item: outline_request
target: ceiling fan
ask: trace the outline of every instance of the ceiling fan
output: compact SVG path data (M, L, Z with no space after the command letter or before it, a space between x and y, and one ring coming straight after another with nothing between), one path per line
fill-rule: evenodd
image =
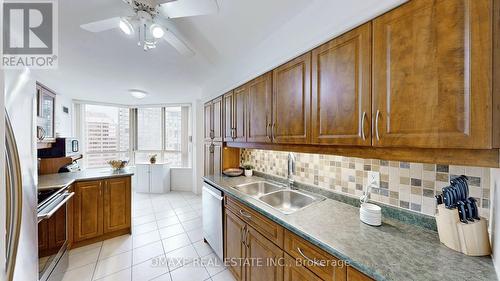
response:
M187 17L214 13L218 12L219 7L216 0L121 0L130 6L135 15L130 16L114 17L80 25L82 29L92 32L100 32L112 29L119 28L127 35L131 36L136 35L138 39L137 45L145 51L156 48L158 42L164 40L174 47L180 53L186 56L190 56L194 55L194 51L177 35L166 25L166 19L173 18Z

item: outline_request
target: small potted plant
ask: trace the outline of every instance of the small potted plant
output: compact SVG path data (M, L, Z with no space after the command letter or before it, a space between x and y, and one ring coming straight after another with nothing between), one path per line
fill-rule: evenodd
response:
M243 165L244 171L245 176L247 177L251 177L253 175L253 171L254 167L250 164L249 165L248 163Z
M156 160L157 154L152 154L154 155L150 155L150 159L149 159L151 164L155 164L156 162Z

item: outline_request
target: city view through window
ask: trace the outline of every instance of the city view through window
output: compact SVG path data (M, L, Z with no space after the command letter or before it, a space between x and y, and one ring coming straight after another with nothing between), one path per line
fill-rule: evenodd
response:
M141 163L149 161L150 155L156 154L158 161L167 162L174 166L185 166L189 163L185 149L186 145L182 146L182 140L183 132L182 107L162 107L130 109L110 106L92 105L85 105L83 120L84 126L85 157L84 161L86 168L106 167L108 161L114 159L127 160ZM131 114L137 114L137 123L135 127L131 126ZM136 137L136 147L131 147L131 141Z

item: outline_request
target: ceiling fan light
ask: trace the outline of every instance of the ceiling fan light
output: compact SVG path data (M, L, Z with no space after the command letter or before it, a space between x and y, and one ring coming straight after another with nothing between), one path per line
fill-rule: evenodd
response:
M131 35L134 31L134 29L132 25L129 20L125 18L121 18L120 21L119 26L122 31L127 35Z
M129 93L134 97L138 99L142 99L148 96L148 93L144 91L135 89L131 89L130 91L129 89Z
M157 24L152 24L150 28L150 31L153 37L157 39L162 38L164 36L165 32L163 27Z

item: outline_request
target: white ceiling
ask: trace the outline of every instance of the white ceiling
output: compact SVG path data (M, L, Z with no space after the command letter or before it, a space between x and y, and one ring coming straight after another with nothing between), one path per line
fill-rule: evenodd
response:
M405 1L401 0L219 0L220 10L218 14L170 20L177 32L189 43L196 53L195 57L183 57L163 41L157 49L146 52L136 46L136 40L127 37L117 29L98 33L90 33L79 28L80 24L111 17L131 14L129 8L120 0L59 0L59 68L55 70L36 71L36 76L45 84L61 94L77 99L127 104L173 103L190 102L198 98L206 99L224 92L347 30ZM143 100L131 98L127 90L132 88L144 90L151 94Z

